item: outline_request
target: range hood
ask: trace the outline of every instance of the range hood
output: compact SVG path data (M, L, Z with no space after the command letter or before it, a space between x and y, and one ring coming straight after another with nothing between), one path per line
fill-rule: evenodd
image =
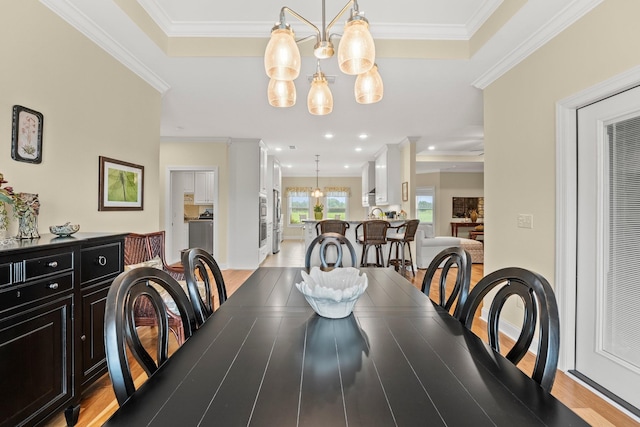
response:
M367 194L368 206L376 206L376 191L374 187L373 189L368 192Z

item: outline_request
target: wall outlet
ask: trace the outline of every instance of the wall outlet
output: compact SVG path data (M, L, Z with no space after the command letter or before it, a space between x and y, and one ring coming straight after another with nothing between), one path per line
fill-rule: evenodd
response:
M523 228L532 229L533 227L533 215L531 214L518 214L517 219L517 227L519 228Z

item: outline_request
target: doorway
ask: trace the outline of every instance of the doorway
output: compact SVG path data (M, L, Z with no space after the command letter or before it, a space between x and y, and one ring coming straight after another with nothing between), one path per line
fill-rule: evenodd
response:
M185 200L194 199L195 187L195 175L204 173L213 177L209 180L205 180L205 188L199 198L207 200L201 203L196 201L196 208L208 210L213 209L213 226L212 230L213 248L213 253L216 254L218 245L218 193L218 166L168 166L166 173L166 187L168 192L165 203L166 252L165 256L169 264L180 262L181 251L189 247L188 226L188 219L186 214L195 215L191 212L185 212Z
M640 87L631 89L578 110L577 164L578 168L577 243L576 342L575 369L574 373L633 412L640 413L640 395L637 390L640 379L640 333L637 303L640 299L640 248L637 238L640 233Z

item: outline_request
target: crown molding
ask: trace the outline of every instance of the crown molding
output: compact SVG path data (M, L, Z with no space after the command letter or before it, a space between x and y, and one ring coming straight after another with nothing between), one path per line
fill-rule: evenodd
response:
M69 24L137 75L163 95L170 89L170 85L166 82L140 61L129 51L111 37L100 27L86 15L67 0L40 0L40 2L51 10Z
M234 22L200 21L172 21L164 9L154 0L138 0L139 3L148 14L168 37L227 37L246 38L269 37L271 29L274 25L274 21L238 21ZM487 0L467 24L457 25L378 23L372 21L370 30L374 38L396 40L469 40L473 35L489 18L501 4L505 0ZM294 29L299 37L305 37L316 33L305 24L293 25ZM298 23L298 20L290 20L290 24ZM320 29L321 22L313 22Z
M518 46L471 84L481 90L486 88L492 83L514 67L567 28L593 9L600 4L604 0L575 0L556 15L547 24Z

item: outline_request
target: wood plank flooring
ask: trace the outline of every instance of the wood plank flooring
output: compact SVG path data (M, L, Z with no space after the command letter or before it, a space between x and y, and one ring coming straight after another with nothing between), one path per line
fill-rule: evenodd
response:
M562 372L558 371L552 392L552 394L593 426L603 427L618 426L640 426L640 422L634 420ZM84 393L82 402L80 415L77 426L101 426L118 407L108 375L105 375ZM267 267L284 266L304 266L304 243L300 241L285 241L279 254L268 257L262 265ZM229 295L233 294L250 275L253 271L247 270L224 270L223 274ZM530 354L518 365L525 373L531 373L534 361L534 356ZM472 285L483 277L483 265L474 263L472 271ZM407 279L420 290L425 271L419 269L415 278L408 274ZM132 366L137 386L146 380L146 375L139 366ZM475 321L473 331L486 340L486 328L483 321ZM47 427L62 427L66 424L62 413L47 424ZM153 336L154 328L147 328L149 340ZM177 344L173 340L172 351L177 348ZM508 341L504 347L507 351L509 347Z

